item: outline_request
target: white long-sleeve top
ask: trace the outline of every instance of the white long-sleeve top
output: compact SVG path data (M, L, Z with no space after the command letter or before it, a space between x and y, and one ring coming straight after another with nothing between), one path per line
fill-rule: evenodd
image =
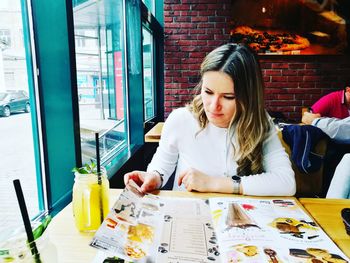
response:
M312 125L317 127L319 128L331 138L340 143L343 143L350 144L350 117L349 117L342 119L323 117L325 118L316 118L312 123Z
M196 169L209 176L232 176L236 174L237 164L233 156L233 148L228 139L228 129L218 127L209 123L206 128L198 133L200 129L198 122L192 114L187 108L180 108L173 111L168 117L163 127L161 138L156 152L152 160L147 169L148 172L155 170L164 175L164 183L168 180L176 168L173 190L185 190L184 186L178 186L177 181L180 174L185 170L192 168ZM271 122L271 131L268 138L263 145L263 165L264 173L247 176L242 177L241 183L244 195L273 196L290 196L295 194L296 188L294 173L288 156L280 142L273 124Z

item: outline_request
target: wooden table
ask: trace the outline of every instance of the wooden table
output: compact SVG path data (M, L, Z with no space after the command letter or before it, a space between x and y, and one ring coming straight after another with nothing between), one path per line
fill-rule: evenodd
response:
M72 205L70 204L56 215L50 224L49 228L50 240L57 247L58 263L84 263L91 262L94 258L97 252L95 248L90 247L89 244L95 233L82 233L77 230L74 224L73 212ZM231 194L223 195L217 194L207 194L171 191L158 191L154 193L163 196L189 197L204 198L222 196L234 196ZM110 189L110 207L112 207L123 189Z
M161 135L162 130L164 123L165 122L159 122L150 130L145 134L145 142L159 142Z
M75 228L72 207L70 203L69 205L56 215L49 226L50 239L57 249L58 257L58 263L70 263L91 262L98 251L88 245L95 233L81 233ZM344 207L350 207L350 200L315 199L301 199L301 203L305 205L306 210L314 217L319 224L343 251L346 255L350 257L350 236L347 236L343 225L339 216L339 211ZM175 191L161 191L154 193L163 196L168 196L194 198L227 197L232 197L235 195L229 194L205 193L179 192ZM110 206L112 207L122 190L123 189L111 189L110 194ZM260 199L263 197L256 197Z
M341 218L340 212L343 208L348 207L350 208L350 199L334 199L312 198L300 198L299 201L309 213L338 246L349 258L350 256L350 235L347 235L344 225Z

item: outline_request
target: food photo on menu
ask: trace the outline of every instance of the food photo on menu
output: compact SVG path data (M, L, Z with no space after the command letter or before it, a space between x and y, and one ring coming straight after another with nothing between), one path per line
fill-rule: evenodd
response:
M302 209L293 199L214 198L204 199L164 197L141 193L136 184L131 183L123 191L91 242L91 246L97 248L98 252L93 262L117 263L122 262L157 263L182 263L229 262L267 263L292 262L296 263L341 262L350 262L346 256L314 221Z

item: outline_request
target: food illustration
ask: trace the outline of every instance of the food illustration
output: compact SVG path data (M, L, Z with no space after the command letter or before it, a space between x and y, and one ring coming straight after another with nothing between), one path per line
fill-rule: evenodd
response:
M128 239L132 241L141 242L152 242L153 238L154 230L151 226L143 224L138 224L135 226L129 226L128 235Z
M253 245L236 245L236 250L242 253L246 256L248 257L252 257L258 254L258 247Z
M111 218L109 217L108 216L105 220L107 227L110 227L108 228L114 229L118 224L118 222L117 222Z
M302 259L302 258L306 260L302 262L311 263L329 263L331 262L344 263L348 262L338 255L329 253L330 252L325 249L315 248L307 248L306 250L302 249L290 249L290 255L294 257Z
M228 228L233 227L246 228L251 227L255 227L259 228L259 227L245 212L241 207L239 204L234 203L230 203L229 205L228 203L228 211L226 220L226 224Z
M338 256L330 254L327 250L323 249L315 248L308 248L307 247L306 252L322 262L334 262L341 263L345 263L348 262ZM314 262L312 260L308 262Z
M279 263L283 262L278 259L276 251L270 248L266 248L265 247L264 252L267 256L268 260L268 262L275 263Z
M319 229L316 226L314 222L299 221L299 220L291 218L276 218L270 225L275 228L279 230L281 234L289 234L292 236L299 238L303 238L305 237L310 240L311 239L318 237L317 233Z
M212 216L214 225L217 225L219 221L219 220L221 217L223 212L222 209L216 209L218 210L211 211Z
M140 247L140 243L134 242L130 242L126 244L124 248L124 251L126 255L133 259L140 259L146 256L146 252Z

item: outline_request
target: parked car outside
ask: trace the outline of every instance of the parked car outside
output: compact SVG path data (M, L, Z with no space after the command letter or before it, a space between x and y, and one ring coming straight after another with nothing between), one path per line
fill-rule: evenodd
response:
M30 105L29 98L28 94L24 91L22 90L18 90L20 91L10 91L0 92L0 116L6 117L10 116L12 112L18 112L22 111L26 112L30 112Z

